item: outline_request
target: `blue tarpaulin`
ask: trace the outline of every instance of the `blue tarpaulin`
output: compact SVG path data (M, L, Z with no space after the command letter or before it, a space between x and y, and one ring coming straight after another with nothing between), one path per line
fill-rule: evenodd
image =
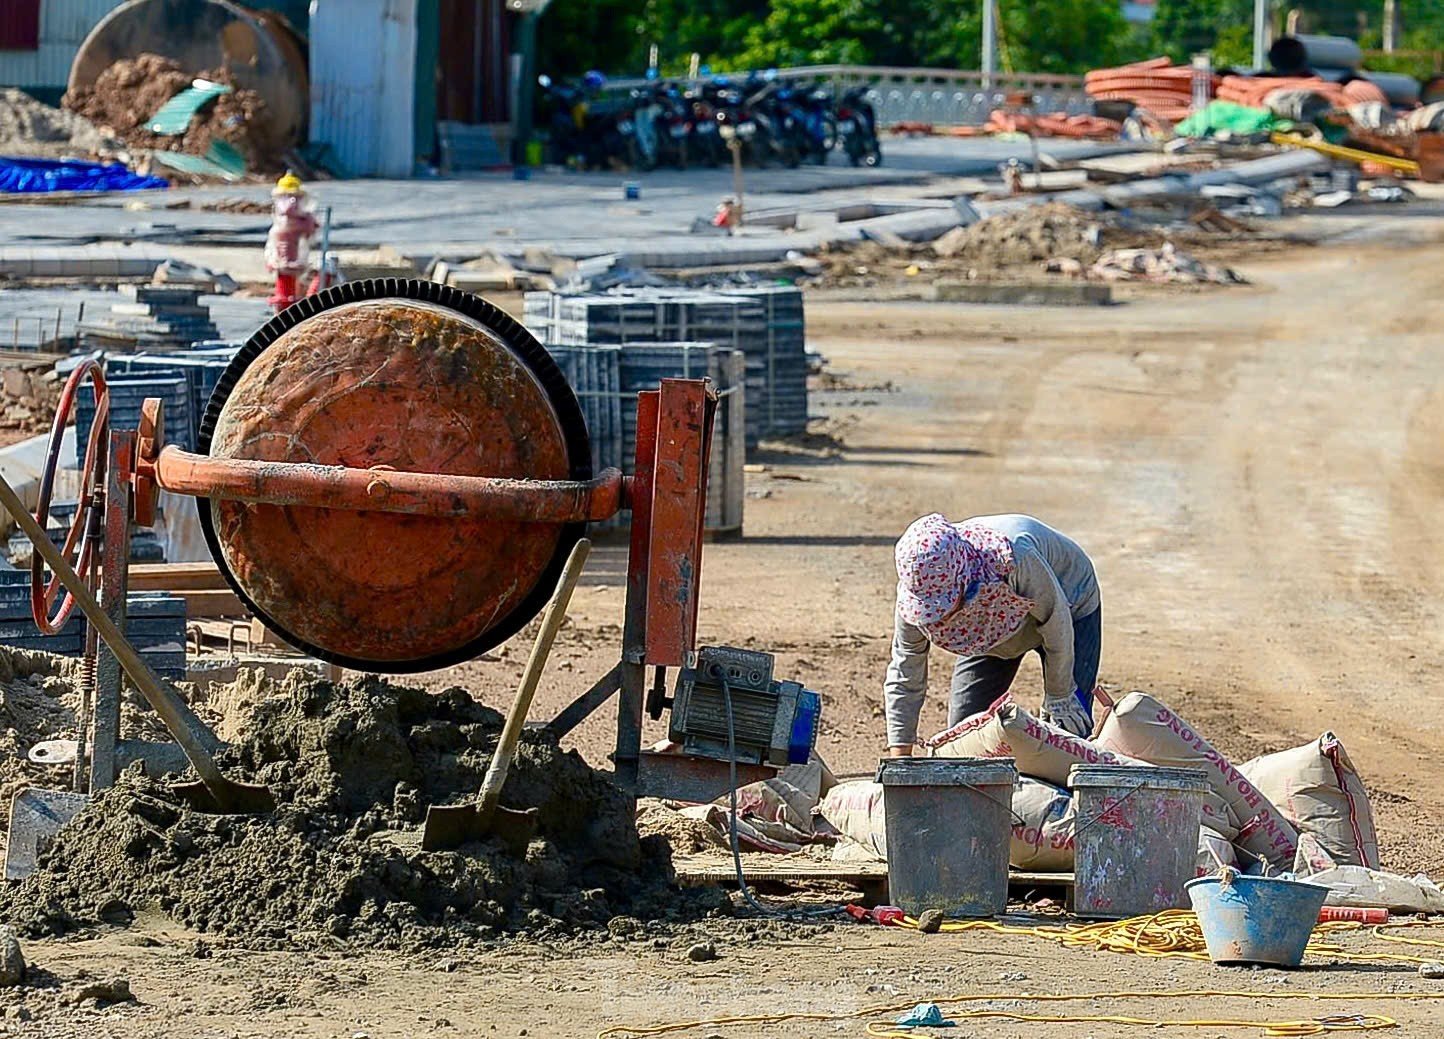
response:
M50 160L6 157L0 156L0 192L25 193L43 193L69 191L129 191L169 187L168 182L160 178L136 175L123 165L69 160Z

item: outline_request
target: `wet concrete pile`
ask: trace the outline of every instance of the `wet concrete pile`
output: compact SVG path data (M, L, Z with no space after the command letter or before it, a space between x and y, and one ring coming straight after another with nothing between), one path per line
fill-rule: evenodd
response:
M168 100L190 87L196 78L234 86L234 78L226 69L188 71L172 59L153 54L143 54L134 59L116 62L98 77L93 87L67 92L61 103L65 108L114 133L132 148L179 151L204 157L214 141L221 140L234 146L246 160L247 168L255 172L274 172L284 168L284 142L279 139L263 98L253 90L234 89L200 110L182 136L155 135L147 127L154 115Z
M668 886L670 854L664 839L639 837L629 800L578 756L537 735L526 735L503 791L503 805L539 808L538 833L520 857L494 841L479 842L454 852L423 852L419 846L420 823L429 804L473 799L502 725L501 715L457 688L438 695L363 677L338 685L295 674L249 712L222 761L232 775L270 784L281 807L271 816L213 816L185 808L164 783L131 771L87 806L57 837L36 874L0 897L0 917L32 936L59 934L115 918L118 911L158 908L179 922L249 947L357 941L368 945L403 949L458 944L517 930L556 936L601 927L618 914L682 921L719 902L686 897Z

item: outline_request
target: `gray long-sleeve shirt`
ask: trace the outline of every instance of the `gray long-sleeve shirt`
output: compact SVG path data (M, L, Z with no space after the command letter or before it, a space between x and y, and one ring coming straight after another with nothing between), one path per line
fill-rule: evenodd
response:
M1092 562L1079 545L1056 530L1031 517L1011 514L975 518L967 522L996 530L1008 538L1014 549L1014 569L1008 578L1011 590L1035 603L1017 631L987 650L984 655L1009 660L1041 647L1044 652L1044 699L1059 699L1073 692L1073 619L1085 617L1100 608L1101 598ZM920 629L896 615L892 654L884 685L884 702L889 746L916 743L918 721L927 686L929 639Z

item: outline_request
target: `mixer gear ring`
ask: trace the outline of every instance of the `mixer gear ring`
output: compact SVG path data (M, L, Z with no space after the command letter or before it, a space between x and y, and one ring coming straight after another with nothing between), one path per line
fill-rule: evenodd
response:
M491 303L447 286L418 280L376 279L343 284L304 299L272 318L249 339L223 374L210 399L199 429L198 450L218 458L218 436L227 432L222 413L239 386L254 398L257 389L242 382L247 372L264 358L275 344L306 323L339 308L390 301L421 304L415 310L439 314L441 321L470 321L528 375L521 382L537 400L518 401L517 409L532 408L521 416L544 434L537 441L555 440L555 450L546 456L557 472L472 473L522 478L588 480L592 475L589 437L579 403L555 361L527 330ZM555 548L534 571L525 569L525 552L516 552L515 573L502 575L531 583L525 594L500 598L500 614L489 618L483 630L454 645L428 645L420 655L394 659L380 652L365 656L351 651L338 627L328 645L297 630L304 624L287 623L268 608L228 560L227 546L234 548L236 522L218 524L217 510L237 507L232 504L198 497L197 505L204 538L225 580L250 611L286 641L323 660L357 670L404 673L435 669L468 660L504 642L528 623L546 604L573 545L585 532L584 522L529 530L533 549L538 536L556 534ZM425 425L395 431L397 437L426 440ZM509 554L513 543L526 541L519 536L505 542ZM358 464L330 458L327 464ZM337 513L347 517L386 515ZM456 388L454 379L446 384L448 392ZM283 428L278 432L293 435L296 430ZM398 357L405 343L396 344Z

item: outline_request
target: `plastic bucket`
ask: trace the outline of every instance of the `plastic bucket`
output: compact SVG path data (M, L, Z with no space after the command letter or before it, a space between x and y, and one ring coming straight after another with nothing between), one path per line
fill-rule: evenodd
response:
M1219 964L1260 964L1284 967L1298 967L1329 891L1328 887L1278 878L1246 876L1227 868L1220 876L1195 879L1186 888L1200 923L1210 959Z
M914 916L928 909L937 909L952 917L990 917L1006 911L1012 810L1011 801L1016 772L1012 759L895 758L881 761L875 778L883 787L887 842L890 901Z
M1104 765L1076 765L1070 770L1068 785L1076 796L1074 913L1082 917L1120 919L1188 906L1185 886L1196 874L1196 861L1203 796L1209 788L1207 772L1198 769Z

